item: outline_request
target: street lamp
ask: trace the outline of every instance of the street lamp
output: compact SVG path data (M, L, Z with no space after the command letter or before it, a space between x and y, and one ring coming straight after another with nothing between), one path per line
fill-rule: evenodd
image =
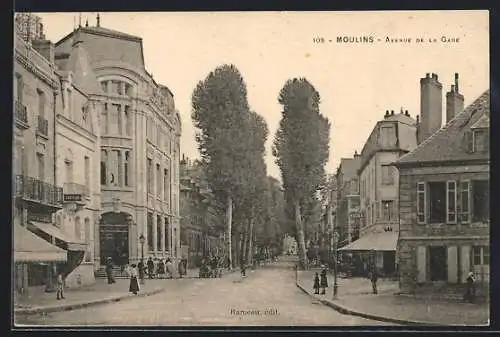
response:
M139 240L141 244L141 259L144 260L144 250L145 238L143 234L141 234L139 238Z
M334 277L333 296L334 300L337 296L338 291L337 274L337 248L339 239L339 235L337 231L336 230L333 234L334 246Z
M140 266L139 271L141 277L140 279L140 283L143 284L144 284L144 275L145 271L144 260L144 248L145 238L143 234L141 234L139 238L139 240L141 244L141 263L138 265Z

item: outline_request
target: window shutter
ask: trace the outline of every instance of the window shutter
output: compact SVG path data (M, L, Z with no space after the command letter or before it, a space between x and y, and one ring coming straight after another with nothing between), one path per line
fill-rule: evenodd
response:
M471 247L469 246L461 246L461 259L460 257L461 265L461 283L465 283L469 272L471 268L470 259L470 255Z
M448 282L453 283L457 283L458 281L458 261L457 246L449 246L447 249L447 266L448 278Z
M425 246L418 246L417 249L417 282L420 283L424 283L427 279L427 259L426 255L427 251L427 247Z
M447 215L446 222L450 224L455 224L457 220L457 195L456 197L457 191L456 181L447 181L447 185L446 190L447 188L446 205L446 213Z
M426 186L425 182L418 182L417 185L417 223L421 224L425 224L426 220Z

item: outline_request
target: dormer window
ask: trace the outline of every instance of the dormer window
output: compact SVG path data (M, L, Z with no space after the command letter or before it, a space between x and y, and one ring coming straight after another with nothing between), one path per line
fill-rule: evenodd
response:
M473 130L473 152L485 152L489 151L489 130L485 128L480 128L482 129L477 129Z

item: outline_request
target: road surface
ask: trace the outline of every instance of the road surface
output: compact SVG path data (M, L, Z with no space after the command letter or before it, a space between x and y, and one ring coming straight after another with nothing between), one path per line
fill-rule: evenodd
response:
M364 325L389 325L384 323L342 314L314 300L296 287L294 271L290 269L286 262L280 262L276 265L262 268L248 273L248 277L242 279L238 273L230 274L221 279L200 279L166 280L168 290L156 295L75 310L48 314L44 316L39 315L20 317L16 317L16 324L59 326L111 325L116 326L152 325L157 326L182 326L211 325L215 326L248 325L272 326L323 325L341 326Z

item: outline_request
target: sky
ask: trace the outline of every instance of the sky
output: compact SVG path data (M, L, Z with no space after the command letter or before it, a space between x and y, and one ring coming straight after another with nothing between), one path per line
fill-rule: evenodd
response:
M232 63L238 68L246 82L250 107L267 121L270 134L266 144L267 149L266 160L268 174L281 180L281 175L271 152L272 144L281 116L281 107L277 101L278 93L288 79L305 76L321 95L320 111L331 121L330 156L326 168L326 173L334 173L342 157L352 157L355 151L360 152L377 121L382 119L386 110L408 110L412 118L420 113L420 89L419 79L427 73L437 73L443 86L443 123L445 119L445 94L453 83L455 71L460 77L460 92L465 96L465 107L489 87L489 24L487 11L427 11L393 12L175 12L100 12L101 26L142 37L146 68L158 82L169 87L173 93L182 121L181 152L192 159L199 157L191 115L191 96L196 84L222 63ZM36 13L43 21L46 38L56 42L71 31L79 19L79 13ZM374 43L337 43L337 37L374 37ZM96 13L81 13L82 26L88 18L90 26L96 26ZM387 38L411 39L411 42L386 42ZM441 42L443 35L449 40L458 38L458 42ZM416 42L417 37L425 42Z

